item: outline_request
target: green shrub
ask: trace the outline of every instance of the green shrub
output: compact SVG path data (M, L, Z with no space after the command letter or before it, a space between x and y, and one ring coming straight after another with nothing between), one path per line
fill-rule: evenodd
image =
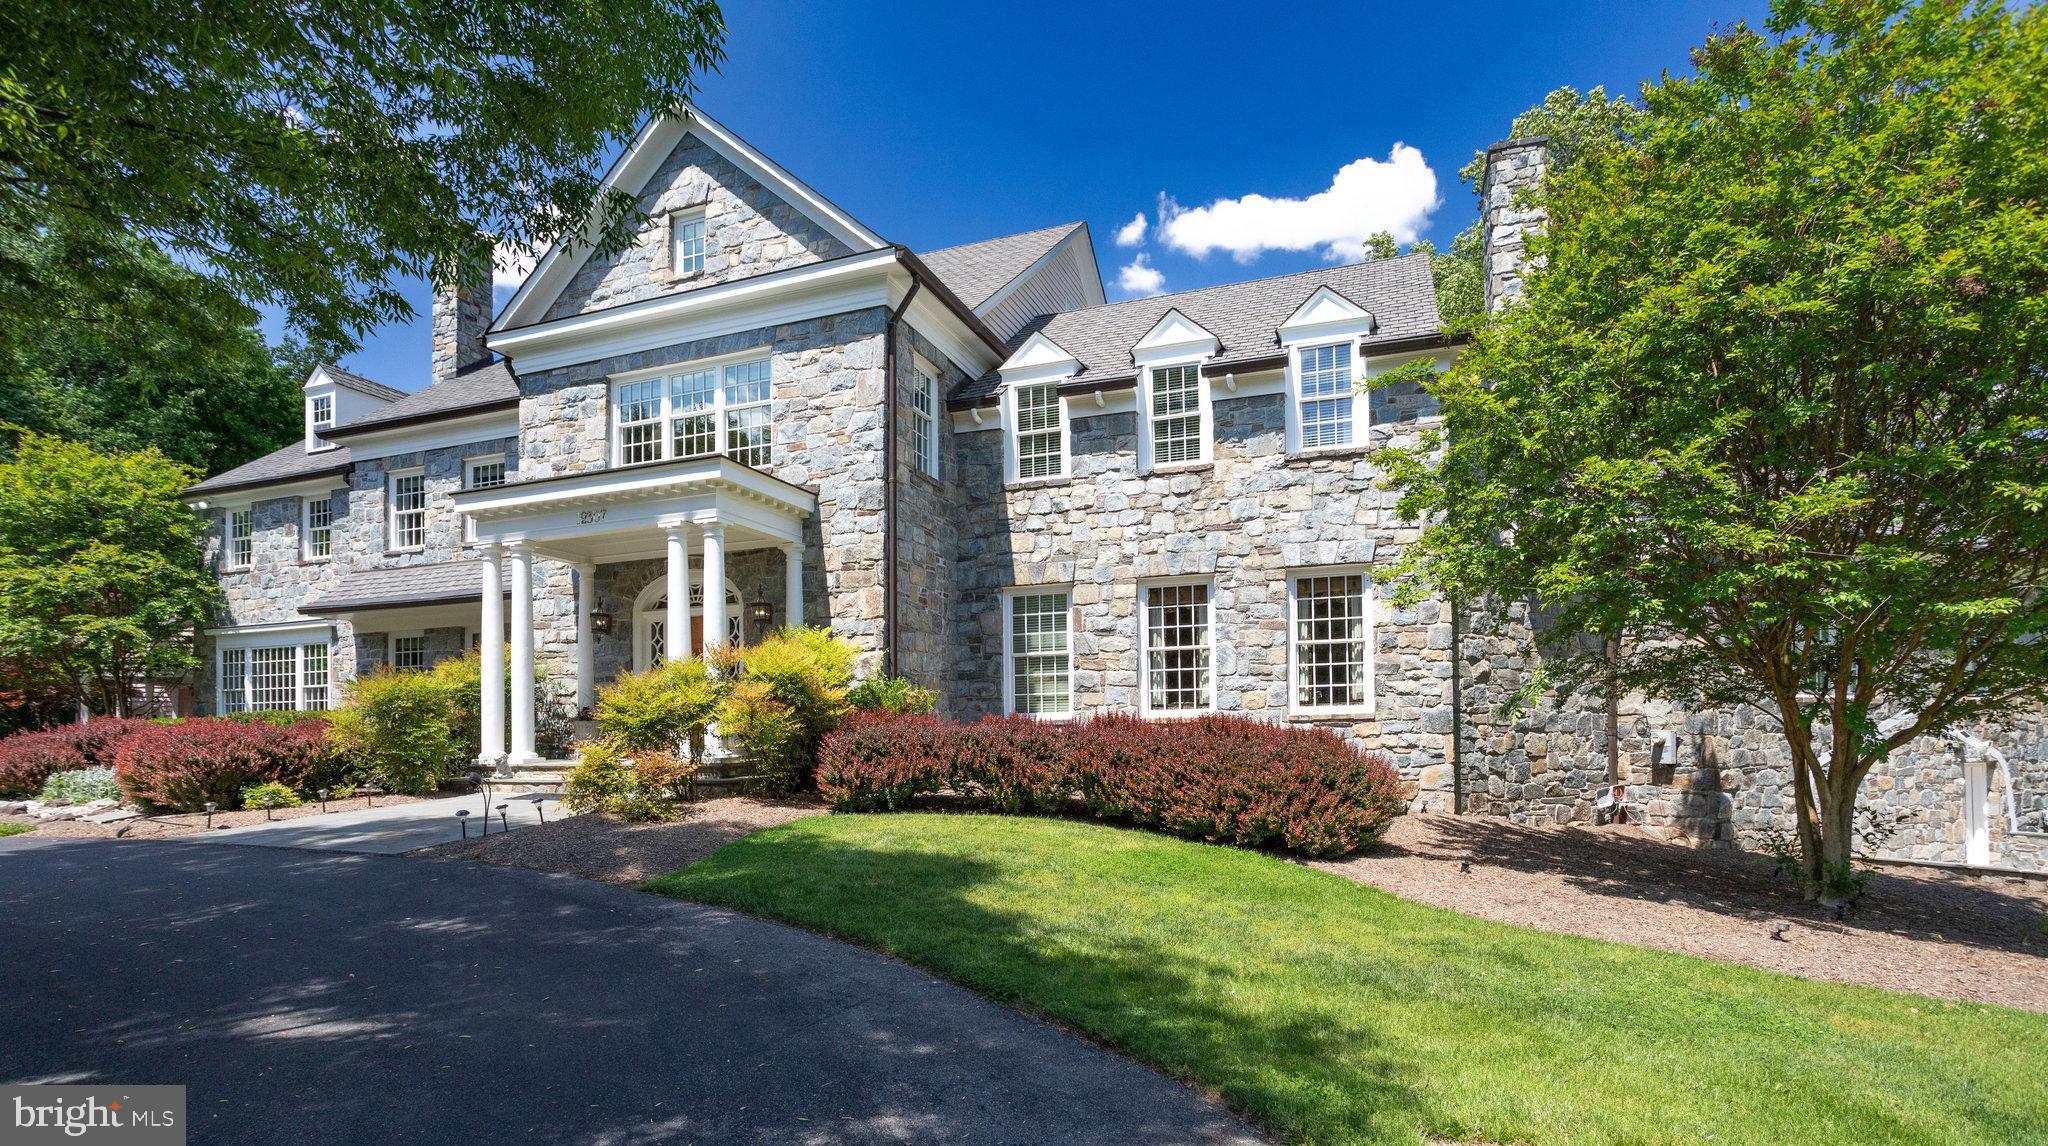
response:
M936 693L900 676L877 676L862 680L850 689L845 699L854 711L877 711L918 714L927 714L935 710L937 699Z
M110 767L94 767L52 774L42 787L38 799L47 802L63 801L75 804L83 804L102 799L119 800L122 796L115 770Z
M685 751L695 759L724 690L723 682L711 675L702 659L660 663L643 672L622 673L612 684L600 690L595 715L602 736L616 741L623 751L633 753L651 750Z
M839 724L849 710L848 695L858 650L851 642L835 637L824 627L784 628L755 645L721 650L715 660L722 673L734 682L753 682L766 687L764 693L786 709L786 716L756 699L734 709L732 715L751 727L729 728L721 718L720 735L748 751L760 750L774 755L762 764L794 787L807 783L816 759L818 743ZM794 724L795 738L784 744L785 720Z
M299 807L304 801L287 785L273 781L268 781L243 788L240 794L242 807L249 809L265 808L267 799L273 807Z
M805 730L791 707L776 696L769 682L744 678L731 685L717 711L717 727L722 740L748 756L756 772L769 778L774 788L786 792L797 785L809 763L804 754Z
M358 762L373 783L390 791L411 794L431 793L460 761L460 750L450 727L451 700L446 682L430 673L396 671L388 667L356 678L344 687L344 706L331 715L331 733L337 743Z
M622 745L615 740L602 739L581 746L578 764L565 776L563 794L564 804L574 812L601 812L634 822L662 821L675 818L676 812L667 792L650 778L645 782L629 762Z
M283 727L291 727L310 719L325 719L329 713L322 711L271 709L260 709L224 714L219 719L240 723L252 723ZM165 718L166 723L177 723L182 718Z

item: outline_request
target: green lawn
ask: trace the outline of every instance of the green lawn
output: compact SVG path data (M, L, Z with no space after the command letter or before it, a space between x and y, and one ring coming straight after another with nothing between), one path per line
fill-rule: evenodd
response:
M3 837L26 833L34 830L34 825L10 822L8 823L0 823L0 837Z
M915 814L811 817L751 836L647 888L778 918L888 951L1001 1001L1054 1019L1201 1086L1294 1143L1414 1142L1426 1136L1508 1143L1881 1143L2043 1142L2048 1124L2048 1016L1797 979L1694 958L1496 924L1417 904L1264 855L1109 827L1040 819Z

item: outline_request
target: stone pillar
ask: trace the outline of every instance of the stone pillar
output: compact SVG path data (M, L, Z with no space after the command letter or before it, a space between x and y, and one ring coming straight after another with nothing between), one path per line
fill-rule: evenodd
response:
M785 564L785 626L796 627L804 624L803 548L799 545L784 546Z
M726 611L725 601L726 583L724 528L722 524L711 524L703 528L703 638L706 654L725 646L727 642Z
M507 767L537 760L535 749L535 634L532 611L534 589L531 552L525 541L515 541L506 545L511 561L510 609L511 619L511 683L510 744Z
M667 600L664 624L665 634L665 659L672 661L687 660L692 654L688 625L689 607L689 583L686 526L677 523L665 527L667 563Z
M580 714L595 705L594 658L592 615L594 604L594 583L596 568L594 563L585 562L575 565L576 585L576 703Z
M437 284L432 302L431 323L431 380L436 383L446 381L465 369L489 361L491 356L485 340L491 317L492 286L487 275L481 283L473 281L472 277L458 274L453 281Z
M1548 172L1548 140L1544 136L1498 142L1487 150L1481 189L1483 237L1483 266L1486 313L1494 314L1522 292L1524 271L1528 267L1527 238L1543 231L1547 216L1540 207L1516 205L1517 193L1541 184Z
M501 548L494 543L480 546L482 573L479 642L481 657L481 688L480 707L481 741L478 768L498 769L505 763L505 683L504 604Z

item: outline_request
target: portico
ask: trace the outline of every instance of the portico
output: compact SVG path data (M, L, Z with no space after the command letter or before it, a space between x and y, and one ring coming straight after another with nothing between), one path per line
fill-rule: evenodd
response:
M520 482L455 495L455 508L472 523L482 567L478 586L484 634L510 630L508 642L482 640L482 764L504 771L539 760L535 747L536 699L533 688L513 689L506 742L505 682L534 680L537 666L535 602L540 563L549 562L573 578L575 702L579 710L594 703L596 688L596 589L600 565L659 561L663 586L652 644L667 660L681 660L725 645L732 638L726 614L731 599L727 566L737 555L772 549L781 552L783 565L782 624L801 624L804 619L805 522L817 512L816 494L728 458L711 456ZM701 571L701 645L692 624L692 565ZM649 634L637 625L631 638L648 646ZM510 583L501 599L501 577Z

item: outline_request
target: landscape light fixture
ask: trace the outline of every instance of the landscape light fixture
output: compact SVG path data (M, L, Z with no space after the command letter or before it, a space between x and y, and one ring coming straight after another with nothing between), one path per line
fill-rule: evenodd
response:
M1781 921L1774 922L1771 929L1770 939L1783 942L1789 941L1787 937L1792 925L1787 921Z
M509 831L508 803L501 803L496 805L501 817L501 823L503 831Z
M539 792L534 792L531 797L541 824L545 824L544 801L544 794Z
M459 809L455 812L461 831L461 838L466 841L467 835L467 819L471 813L466 809Z
M317 789L316 793L319 803L320 810L324 815L325 809L325 805L329 797L330 789L325 787Z
M211 822L212 816L217 807L217 803L209 801L204 804L204 808L206 815L206 829L210 830L212 826Z
M266 796L263 800L267 821L274 820L274 809L277 799L273 796Z

